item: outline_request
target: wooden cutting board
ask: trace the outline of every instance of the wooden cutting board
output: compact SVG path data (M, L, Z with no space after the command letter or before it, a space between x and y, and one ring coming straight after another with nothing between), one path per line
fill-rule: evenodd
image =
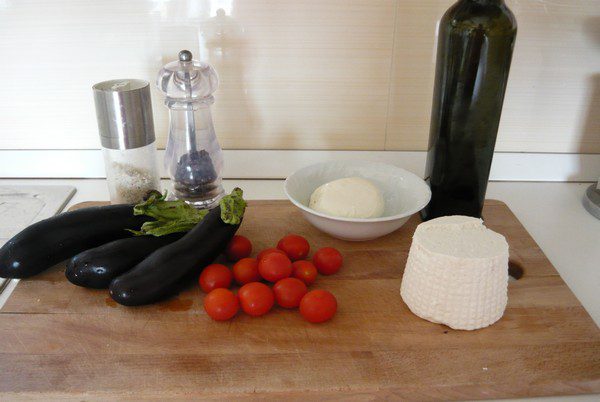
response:
M240 314L231 321L219 323L209 320L201 305L203 296L196 285L163 304L132 308L115 305L105 291L77 288L66 281L62 264L37 277L22 281L0 312L0 399L137 399L145 397L158 400L206 398L296 400L315 398L340 400L389 399L476 399L600 393L600 331L530 236L504 203L487 200L484 212L486 225L508 237L512 262L524 270L524 277L509 284L509 305L503 318L491 327L473 332L458 331L420 319L411 313L400 297L399 288L413 232L420 219L415 214L401 230L375 241L352 243L334 239L312 228L288 201L250 201L240 233L252 239L256 251L274 245L281 236L294 231L307 237L313 250L326 246L337 247L345 257L344 268L336 276L320 277L312 287L330 290L338 297L339 311L332 321L321 325L304 322L297 311L278 308L260 319Z

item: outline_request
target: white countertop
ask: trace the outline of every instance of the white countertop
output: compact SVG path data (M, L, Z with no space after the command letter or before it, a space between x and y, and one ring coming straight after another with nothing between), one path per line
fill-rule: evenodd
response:
M513 182L512 182L491 182L488 187L487 198L497 199L505 202L519 219L538 244L594 320L600 327L600 220L596 219L585 210L582 204L583 195L590 183ZM77 192L67 206L85 201L98 200L108 200L108 191L104 179L0 179L0 185L36 185L40 184L69 185L77 188ZM284 199L282 180L225 180L225 186L228 191L235 186L243 188L248 199ZM582 401L598 401L598 395L561 398L539 398L545 401L573 400Z

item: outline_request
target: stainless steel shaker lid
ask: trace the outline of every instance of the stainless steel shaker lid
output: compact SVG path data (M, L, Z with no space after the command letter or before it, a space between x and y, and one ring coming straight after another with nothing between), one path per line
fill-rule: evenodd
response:
M149 83L143 80L131 79L117 79L98 83L93 86L98 125L102 146L111 149L129 149L142 147L155 142L155 136L150 91Z

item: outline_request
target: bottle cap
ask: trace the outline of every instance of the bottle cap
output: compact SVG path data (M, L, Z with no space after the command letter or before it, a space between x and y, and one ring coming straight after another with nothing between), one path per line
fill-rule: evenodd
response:
M155 142L155 136L149 83L143 80L131 79L117 79L98 83L93 86L98 126L102 145L104 148L115 149L130 149L142 147Z

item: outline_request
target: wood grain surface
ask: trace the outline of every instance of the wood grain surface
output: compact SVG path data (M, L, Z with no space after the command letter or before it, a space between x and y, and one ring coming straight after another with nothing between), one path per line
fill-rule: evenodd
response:
M420 319L410 312L398 293L413 231L420 220L415 214L401 230L375 241L354 243L334 239L312 228L288 201L251 201L240 233L252 239L255 252L275 244L278 239L291 231L308 237L313 252L324 245L338 248L345 257L344 267L338 274L328 277L319 276L312 288L323 288L335 293L339 304L338 314L328 323L317 325L305 322L296 310L276 309L262 318L252 318L242 313L229 322L218 323L209 319L201 306L203 295L194 284L175 298L155 305L131 308L114 304L105 290L81 289L66 282L63 263L36 277L22 281L0 312L0 400L58 399L81 400L195 399L350 400L394 399L431 400L476 399L600 393L600 331L519 221L502 202L487 200L483 215L488 226L508 237L512 262L524 269L523 277L509 283L509 303L504 317L493 326L478 331L458 331Z

